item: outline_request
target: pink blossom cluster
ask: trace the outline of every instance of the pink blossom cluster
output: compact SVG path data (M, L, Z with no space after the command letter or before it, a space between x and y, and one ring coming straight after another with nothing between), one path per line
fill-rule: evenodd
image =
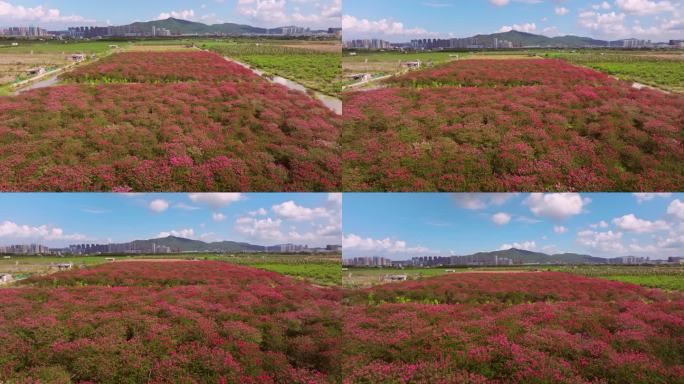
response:
M345 383L625 383L674 383L684 381L684 295L648 289L633 285L560 273L480 274L459 273L420 281L391 284L345 294L342 373Z
M468 60L409 74L390 81L390 88L347 93L344 102L344 126L342 140L345 190L356 191L635 191L679 191L684 185L684 148L681 135L684 124L684 96L645 89L638 90L598 72L553 60Z
M128 52L111 55L93 64L80 67L61 76L64 80L81 83L100 82L127 83L131 82L148 83L182 82L193 81L213 82L228 81L255 81L259 79L251 70L229 61L214 53L200 51L192 52Z
M25 287L0 290L0 381L16 383L57 382L92 383L164 383L175 382L198 383L323 383L335 371L339 328L339 293L309 285L278 274L224 263L199 261L195 262L124 262L30 280Z
M207 81L155 84L130 84L64 85L30 91L19 96L0 98L0 191L299 191L328 191L341 189L341 165L338 144L342 120L319 102L301 93L256 77L246 82L251 76L242 72L240 67L229 64L220 71L227 80L219 82ZM163 55L164 60L156 59L156 54L147 54L151 65L161 66L164 61L173 68L175 56ZM194 69L176 73L201 74L204 65L201 60ZM212 56L215 61L226 62L218 56L198 52L199 57ZM182 54L177 60L186 62Z

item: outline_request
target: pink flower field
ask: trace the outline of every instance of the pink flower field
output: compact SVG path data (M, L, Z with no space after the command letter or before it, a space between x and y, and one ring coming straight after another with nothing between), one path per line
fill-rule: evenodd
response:
M91 78L86 73L105 73L109 76L126 76L125 80L144 82L125 84L63 85L30 91L19 96L0 98L0 191L328 191L340 189L341 170L338 147L341 119L320 103L303 94L269 82L246 72L244 68L227 62L217 55L200 52L193 55L158 53L114 55L103 62L84 67L69 76ZM184 79L168 80L166 73L188 73Z
M0 381L15 383L57 382L88 383L163 383L176 382L199 383L597 383L678 383L684 381L684 295L629 284L560 273L461 273L364 289L324 288L278 274L222 262L202 261L149 262L120 262L30 279L17 286L0 290Z
M317 288L274 273L218 262L121 262L86 270L64 273L28 281L26 287L0 290L0 381L15 383L324 383L335 370L339 328L339 294L332 290Z
M684 148L681 141L684 125L684 96L646 89L637 90L604 74L555 60L465 60L387 80L388 88L347 93L344 101L345 121L342 139L345 190L358 191L663 191L681 190L684 185Z
M632 285L559 273L477 274L458 273L415 282L399 283L346 293L342 369L344 383L678 383L684 381L684 295L647 289Z
M156 83L198 81L209 82L232 81L257 81L261 79L250 70L232 62L225 60L213 53L199 52L128 52L116 54L105 58L92 65L80 67L62 76L66 80L79 83L118 82Z

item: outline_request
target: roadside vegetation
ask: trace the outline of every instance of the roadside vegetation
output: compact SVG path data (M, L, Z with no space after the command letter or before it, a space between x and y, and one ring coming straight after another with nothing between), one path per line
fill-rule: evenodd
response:
M547 57L560 58L571 63L588 67L610 74L622 80L632 81L674 92L684 92L684 50L670 53L643 51L579 51L571 53L548 53Z
M308 45L304 43L292 43L288 45L284 42L273 43L267 40L263 41L221 41L202 43L201 48L208 49L251 66L263 72L267 75L277 75L301 84L306 87L330 95L339 96L341 89L341 47L338 42L331 42L327 44L315 43Z

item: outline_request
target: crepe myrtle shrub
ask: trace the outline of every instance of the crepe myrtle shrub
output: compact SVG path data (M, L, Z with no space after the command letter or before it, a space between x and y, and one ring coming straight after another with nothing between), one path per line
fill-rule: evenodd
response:
M501 192L538 190L551 191L659 191L680 190L684 184L684 148L681 143L684 126L684 96L647 89L637 90L602 73L553 60L466 60L390 79L385 89L347 92L344 98L345 112L342 139L343 184L348 191L494 191Z
M217 84L208 82L159 84L66 85L31 91L19 96L0 98L0 191L327 191L341 189L341 169L338 145L342 119L306 95L264 81L244 82L225 81Z
M246 383L327 383L337 374L334 359L339 353L338 335L341 328L339 306L341 295L334 290L321 288L274 273L220 262L201 261L197 262L125 262L27 280L19 287L0 291L0 335L4 341L0 353L0 380L7 382L152 383L183 382Z
M201 51L189 52L133 52L117 53L102 59L92 64L86 65L61 75L61 79L68 82L98 84L125 83L166 83L195 81L208 82L235 81L243 82L260 81L262 80L249 69L229 61L214 53Z
M561 273L478 274L462 273L410 282L390 284L345 293L342 371L345 383L617 383L628 382L649 383L682 382L684 375L684 295L631 285Z

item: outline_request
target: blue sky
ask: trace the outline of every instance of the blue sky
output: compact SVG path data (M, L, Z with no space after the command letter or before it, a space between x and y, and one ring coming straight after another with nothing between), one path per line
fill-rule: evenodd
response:
M243 241L264 245L272 245L290 242L318 246L341 243L341 195L337 194L161 194L99 194L95 193L69 194L23 194L1 194L0 199L0 245L40 243L50 246L61 246L79 242L126 242L131 240L156 238L171 235L208 241L230 240Z
M468 37L476 34L506 31L511 29L550 36L573 34L603 39L639 38L657 41L669 39L684 39L684 3L679 0L468 0L345 0L343 10L344 40L374 37L396 42L408 41L413 38L448 37Z
M465 255L480 251L489 251L514 247L548 253L577 252L603 257L612 257L628 255L647 256L656 259L672 256L684 256L684 194L426 194L344 194L344 257L383 255L395 259L405 259L419 255Z
M104 1L66 0L8 0L0 2L0 26L15 26L38 25L47 28L60 28L77 25L116 25L127 24L134 21L147 21L171 16L210 24L226 22L247 23L255 26L272 27L294 25L318 28L339 27L341 12L341 0L146 0L142 1L126 0Z

